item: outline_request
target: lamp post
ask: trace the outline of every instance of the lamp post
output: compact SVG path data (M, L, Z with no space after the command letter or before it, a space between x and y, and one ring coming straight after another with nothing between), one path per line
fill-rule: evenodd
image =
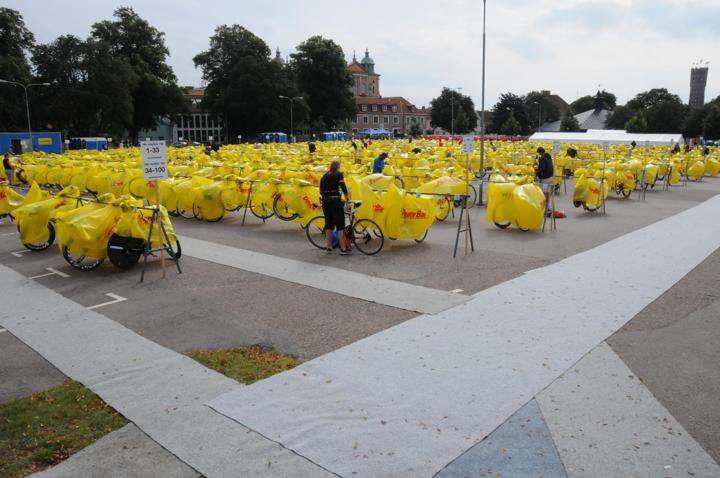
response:
M485 98L486 46L486 0L483 0L483 11L482 54L482 82L481 105L481 130L480 153L480 181L478 199L478 204L483 205L483 181L485 174L484 164L485 154Z
M536 132L537 130L539 133L541 126L541 103L538 101L533 102L534 105L537 105L538 111L538 120Z
M304 99L302 96L292 97L281 95L277 98L289 100L290 106L290 143L294 142L293 139L294 135L293 114L293 110L294 102Z
M447 89L451 92L451 140L453 136L454 138L454 98L455 94L458 90L462 90L462 88L461 87L455 88L443 87Z
M30 152L34 151L33 150L33 143L31 123L29 104L28 93L28 88L35 86L50 86L50 83L36 83L24 84L17 82L6 80L0 79L0 83L10 84L22 87L24 91L26 110L28 126L28 130L30 141Z

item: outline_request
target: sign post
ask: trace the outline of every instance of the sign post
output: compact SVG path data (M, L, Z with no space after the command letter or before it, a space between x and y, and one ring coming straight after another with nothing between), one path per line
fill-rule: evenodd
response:
M454 250L453 258L456 258L460 234L463 232L465 233L465 255L468 255L468 244L474 253L474 245L467 202L470 195L470 179L469 175L470 167L470 156L475 152L474 135L462 136L463 148L463 152L465 155L465 180L466 186L465 193L461 201L461 214L459 220ZM463 229L463 222L465 222L465 226Z
M167 247L170 255L175 261L179 272L180 270L176 255L173 250L166 232L162 223L162 218L160 208L160 193L159 180L169 179L168 171L165 142L161 140L159 141L142 141L140 144L142 163L143 176L145 181L152 182L155 190L155 207L151 221L149 234L147 243L145 247L144 256L143 272L141 276L141 283L143 279L148 255L153 252L152 243L153 230L157 224L157 232L161 246L158 250L160 254L162 273L164 279L166 275L164 252Z

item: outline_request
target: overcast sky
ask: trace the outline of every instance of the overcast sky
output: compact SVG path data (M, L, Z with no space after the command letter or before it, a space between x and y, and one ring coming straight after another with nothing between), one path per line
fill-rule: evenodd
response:
M2 5L19 10L39 43L49 42L63 34L88 35L92 22L110 18L115 7L127 4L164 33L171 55L169 61L182 85L200 85L201 73L191 62L194 55L207 48L209 37L217 25L238 23L265 40L272 50L279 46L284 57L293 51L296 44L317 33L340 43L349 61L355 49L359 59L367 46L375 62L383 96L403 96L422 107L438 94L442 86L461 87L480 106L481 86L482 0L402 0L391 2L342 2L326 0L3 0ZM594 93L599 86L617 94L621 103L642 91L655 87L666 87L687 102L689 89L689 70L692 63L701 59L711 62L707 99L720 95L720 0L488 0L487 106L489 110L501 93L510 91L519 94L542 89L556 92L570 102L582 95Z

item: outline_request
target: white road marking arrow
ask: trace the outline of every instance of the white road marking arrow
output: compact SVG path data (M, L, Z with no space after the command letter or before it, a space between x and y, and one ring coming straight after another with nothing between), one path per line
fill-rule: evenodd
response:
M128 299L112 293L106 293L105 295L113 299L114 300L88 307L89 310L93 310L102 307L106 306L125 301Z
M46 277L53 275L57 275L61 277L66 278L70 277L70 275L61 271L59 271L53 268L49 267L45 269L49 271L48 273L47 273L34 276L30 277L30 279L36 279Z

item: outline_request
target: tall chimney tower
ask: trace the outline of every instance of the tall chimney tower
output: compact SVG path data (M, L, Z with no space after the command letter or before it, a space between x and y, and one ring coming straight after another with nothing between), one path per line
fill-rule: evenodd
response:
M705 105L705 90L706 88L709 68L706 63L703 65L701 61L698 65L691 68L689 105L692 107L697 107Z

